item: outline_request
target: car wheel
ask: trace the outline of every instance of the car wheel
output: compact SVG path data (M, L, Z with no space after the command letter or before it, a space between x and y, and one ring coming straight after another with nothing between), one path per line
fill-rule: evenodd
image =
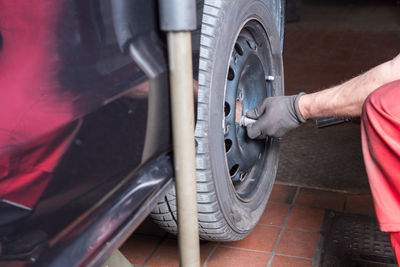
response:
M275 178L278 164L279 148L279 141L272 138L260 141L252 140L247 137L246 130L238 124L242 115L261 104L264 98L283 94L282 41L283 31L281 31L283 18L281 1L253 0L222 0L218 1L206 0L204 3L201 32L198 88L197 118L195 134L197 147L196 155L199 231L201 239L220 241L233 241L241 239L248 235L261 216L268 200ZM177 233L175 193L173 188L157 205L152 214L153 219L164 229L172 233Z

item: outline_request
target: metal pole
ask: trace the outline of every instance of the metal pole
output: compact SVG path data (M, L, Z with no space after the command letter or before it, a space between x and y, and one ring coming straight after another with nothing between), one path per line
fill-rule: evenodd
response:
M191 32L168 32L168 50L170 74L171 96L174 159L175 169L177 200L178 232L180 262L180 266L187 267L189 266L200 267L200 262L198 226L196 181L195 172L195 150L194 127L194 117L192 65Z
M195 170L195 150L194 127L194 109L192 66L191 31L196 29L196 0L159 0L160 20L160 29L167 32L170 80L173 141L177 202L178 232L180 262L180 266L187 267L200 267L200 262L198 223L197 206L197 196Z

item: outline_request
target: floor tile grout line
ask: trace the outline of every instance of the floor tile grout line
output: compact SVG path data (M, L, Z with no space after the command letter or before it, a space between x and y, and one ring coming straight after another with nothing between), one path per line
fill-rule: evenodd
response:
M228 248L240 250L245 251L254 252L266 254L271 254L272 252L257 250L245 248L231 246L225 245L221 245L218 247Z
M281 226L268 224L258 223L257 225L263 226L266 227L279 228L280 229L283 227Z
M298 187L297 186L296 191L291 204L287 215L285 219L284 223L280 232L274 248L271 254L271 256L267 264L267 267L271 267L274 257L276 254L277 249L279 244L281 240L287 224L291 213L293 209L298 196L300 191L300 187Z
M301 228L286 227L286 230L292 230L302 232L312 233L316 233L319 234L320 232L320 230L317 231L309 230ZM284 226L279 226L275 225L265 224L260 223L256 225L267 227L282 229L283 227Z
M307 190L311 190L322 191L322 192L338 194L346 195L346 196L350 194L350 195L354 194L350 191L343 190L337 189L328 188L320 187L316 187L304 185L295 185L295 184L278 181L273 184L284 186L293 187L297 187L301 189ZM271 203L278 203L285 204L279 201L271 201ZM369 193L364 193L360 192L355 194L361 194L362 195L367 194L371 194ZM301 89L297 90L300 91L300 90Z
M276 256L280 256L293 258L297 259L306 260L312 261L312 258L310 258L295 256L289 255L277 253L277 254L274 255Z
M156 244L154 248L148 257L147 257L142 266L146 266L146 265L151 259L159 248L164 241L167 240L169 234L167 232L165 235L161 237L157 244Z
M216 250L220 245L219 241L210 252L208 256L203 265L203 267L207 267L208 264L214 254Z
M316 231L309 230L305 229L299 228L286 227L285 230L289 230L301 232L310 233L314 233L319 234L320 232L320 230Z

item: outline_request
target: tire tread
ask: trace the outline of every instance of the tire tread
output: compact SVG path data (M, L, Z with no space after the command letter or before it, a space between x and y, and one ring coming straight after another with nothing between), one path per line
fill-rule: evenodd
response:
M220 209L214 186L210 163L208 139L208 117L209 111L210 77L212 72L213 64L216 57L213 45L220 29L219 25L224 16L222 7L228 3L228 1L219 1L205 0L203 10L202 24L200 44L200 57L198 87L198 103L197 111L198 115L195 131L195 137L198 144L196 151L196 172L198 201L199 233L201 239L213 241L232 241L240 239L245 235L233 231L229 226ZM151 214L153 218L163 229L171 233L177 233L176 212L176 204L172 210L170 202L175 202L175 190L171 190L158 204ZM164 215L168 212L174 216Z

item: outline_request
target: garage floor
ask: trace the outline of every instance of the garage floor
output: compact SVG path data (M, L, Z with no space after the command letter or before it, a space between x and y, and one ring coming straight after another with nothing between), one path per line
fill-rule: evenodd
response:
M374 214L371 196L367 194L361 195L353 195L275 184L270 200L264 213L255 229L246 239L236 242L223 243L201 242L201 264L208 267L215 266L311 266L313 258L317 261L319 256L317 248L325 212L324 209L363 214ZM130 239L121 247L121 252L136 266L179 266L177 242L175 237L160 230L150 220L146 220Z
M274 188L267 208L255 229L249 237L239 242L227 243L201 242L201 259L203 266L317 266L321 255L321 231L325 210L343 211L350 214L373 214L373 205L362 161L359 124L346 124L319 130L310 123L291 133L283 140L280 166ZM294 94L302 91L313 92L341 82L363 72L376 65L392 58L400 52L400 2L395 0L303 0L301 21L287 25L284 56L286 94ZM177 242L174 236L166 234L147 219L127 242L120 249L135 266L178 266Z

